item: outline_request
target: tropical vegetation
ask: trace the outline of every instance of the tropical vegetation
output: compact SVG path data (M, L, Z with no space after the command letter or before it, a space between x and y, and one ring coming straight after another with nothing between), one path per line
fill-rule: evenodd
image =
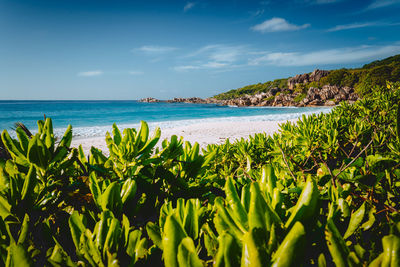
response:
M108 152L93 147L87 156L81 148L71 148L72 127L68 127L63 137L59 139L54 136L52 121L48 118L39 121L36 135L21 127L16 128L16 138L12 138L6 129L1 134L3 152L0 164L0 265L7 266L266 266L400 266L400 83L389 83L383 87L375 87L368 96L351 105L344 102L329 113L304 116L296 123L288 122L281 125L280 132L270 136L261 133L232 143L228 141L221 145L209 145L202 151L197 143L191 144L176 136L160 142L160 130L156 129L151 136L146 122L142 122L140 129L125 129L121 132L115 124L106 137Z

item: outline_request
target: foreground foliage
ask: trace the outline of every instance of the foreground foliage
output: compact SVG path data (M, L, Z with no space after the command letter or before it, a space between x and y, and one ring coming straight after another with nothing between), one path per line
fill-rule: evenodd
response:
M80 148L70 148L73 128L69 127L60 141L55 139L51 119L38 122L38 133L31 136L21 128L16 129L17 139L12 139L5 129L1 137L6 154L0 161L0 264L7 266L139 266L143 265L188 266L331 266L400 266L400 261L400 108L400 84L390 84L374 91L372 95L351 105L343 103L328 114L313 115L301 118L296 124L288 122L282 125L279 133L269 136L258 134L247 139L220 145L209 145L201 152L198 144L185 143L175 136L158 144L161 132L157 128L151 137L147 124L143 122L140 129L126 129L121 133L115 124L112 133L107 135L108 155L93 147L88 157Z

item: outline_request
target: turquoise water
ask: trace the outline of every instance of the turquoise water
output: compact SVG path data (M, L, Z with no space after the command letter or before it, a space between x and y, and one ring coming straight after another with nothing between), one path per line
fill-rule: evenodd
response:
M122 128L129 127L137 127L141 120L147 121L151 127L159 126L162 128L166 128L203 122L228 121L263 121L284 120L297 118L304 114L326 112L331 109L323 107L319 108L305 107L301 108L285 107L281 108L271 107L237 107L221 106L213 104L160 103L143 103L135 101L0 101L0 129L10 129L15 122L21 122L34 132L37 127L36 120L43 119L44 115L52 118L56 134L61 134L70 123L73 127L74 136L90 137L104 135L111 127L114 122Z

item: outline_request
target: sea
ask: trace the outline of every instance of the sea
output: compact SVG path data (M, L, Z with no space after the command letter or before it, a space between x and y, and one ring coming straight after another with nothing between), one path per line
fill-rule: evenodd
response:
M148 122L150 129L158 126L162 129L205 122L246 121L270 121L294 119L306 114L329 112L332 108L324 107L246 107L224 106L212 104L167 103L163 102L155 103L146 103L135 101L113 101L105 100L87 101L83 100L75 101L44 101L0 100L0 131L6 129L11 135L16 136L13 130L15 122L20 122L26 125L33 133L37 132L37 121L47 117L52 118L54 131L56 136L61 136L70 123L73 128L73 136L79 138L102 136L112 129L112 124L116 123L120 129L127 128L137 128L142 120Z

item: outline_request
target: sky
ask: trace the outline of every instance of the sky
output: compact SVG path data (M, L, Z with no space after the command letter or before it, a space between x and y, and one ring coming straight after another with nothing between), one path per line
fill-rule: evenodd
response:
M68 0L0 0L0 100L89 99L131 100L149 97L168 99L175 97L207 97L247 85L292 76L318 69L355 68L369 62L400 53L400 0L340 0L232 1L198 0L189 1Z

